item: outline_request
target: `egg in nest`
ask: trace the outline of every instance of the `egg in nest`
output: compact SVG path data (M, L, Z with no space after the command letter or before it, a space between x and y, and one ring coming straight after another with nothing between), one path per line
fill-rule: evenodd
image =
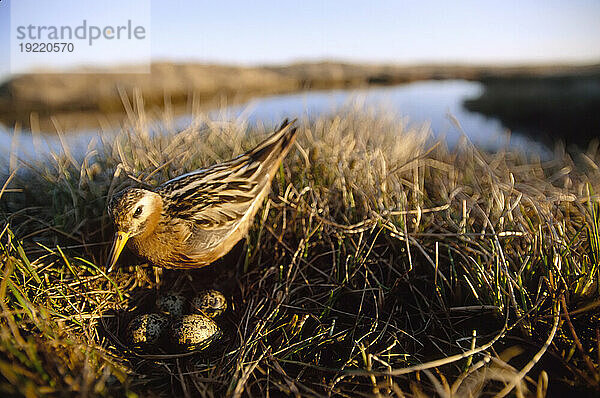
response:
M135 317L128 325L127 331L129 342L136 347L150 346L157 343L165 333L169 324L169 319L165 316L161 314L156 314L145 314Z
M159 311L170 316L175 317L179 317L183 315L185 307L186 300L181 294L170 292L160 295L156 301L156 305Z
M192 301L191 305L193 313L200 313L212 318L218 317L224 313L227 308L227 301L223 293L215 290L203 290Z
M213 341L221 336L221 332L215 321L202 314L190 314L174 320L170 328L170 332L171 342L183 348L191 350L201 349L206 347Z

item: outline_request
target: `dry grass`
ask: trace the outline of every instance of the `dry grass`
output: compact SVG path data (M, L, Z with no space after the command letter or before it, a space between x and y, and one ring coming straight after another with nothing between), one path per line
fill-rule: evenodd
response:
M375 113L351 111L301 124L297 148L287 157L247 240L211 267L193 272L157 270L130 256L116 275L104 274L111 229L105 207L112 192L132 184L153 186L181 173L231 157L248 148L266 132L237 123L208 121L201 116L187 130L154 136L140 114L112 140L100 143L81 158L56 154L43 163L24 163L8 178L1 196L0 263L0 389L5 395L260 396L286 394L308 396L474 396L491 394L525 396L555 395L567 390L591 393L599 391L599 231L600 154L596 146L574 158L556 151L552 160L543 162L515 152L484 153L465 141L451 150L416 131L406 131L396 119ZM159 290L176 289L188 294L208 286L223 290L233 306L221 322L226 339L208 351L191 355L160 351L146 355L129 349L124 342L124 327L134 314L147 310Z

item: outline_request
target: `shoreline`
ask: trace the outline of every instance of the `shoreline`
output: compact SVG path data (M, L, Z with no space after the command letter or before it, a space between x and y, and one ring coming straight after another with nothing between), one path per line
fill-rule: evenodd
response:
M568 66L503 66L499 67L452 65L395 66L391 65L361 65L342 63L323 62L319 63L303 63L280 66L246 67L221 65L158 63L152 65L150 74L69 73L63 74L42 73L18 76L0 85L0 122L9 129L16 125L29 129L45 132L60 130L66 132L97 128L109 125L116 125L127 116L127 110L140 109L158 114L171 110L176 117L193 110L223 104L234 105L259 97L313 90L345 89L390 86L426 80L444 80L459 79L482 82L488 89L490 81L513 81L517 79L543 79L561 76L581 77L600 76L600 64ZM493 116L494 109L488 110L482 114Z

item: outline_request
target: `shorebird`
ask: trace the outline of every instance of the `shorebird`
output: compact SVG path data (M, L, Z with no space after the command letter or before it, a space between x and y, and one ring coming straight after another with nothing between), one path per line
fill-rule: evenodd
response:
M253 149L229 161L191 172L167 181L153 190L129 188L117 193L109 203L109 212L116 228L116 232L109 257L109 272L113 269L119 256L126 244L133 252L157 266L169 268L198 268L208 265L228 253L239 240L246 235L254 217L270 188L271 182L281 162L289 151L296 138L294 123L286 120L276 132Z

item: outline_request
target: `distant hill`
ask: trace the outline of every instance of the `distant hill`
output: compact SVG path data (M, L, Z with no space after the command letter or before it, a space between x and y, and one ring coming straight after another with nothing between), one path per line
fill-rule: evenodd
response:
M480 97L465 101L465 109L498 118L507 128L525 133L551 146L558 140L584 147L594 138L600 138L600 72L583 74L558 74L550 76L534 76L518 75L507 77L490 77L483 80L485 89Z
M19 124L25 127L50 131L54 130L52 116L62 130L67 131L93 127L122 120L125 110L123 99L143 98L144 108L151 110L162 110L167 103L178 113L189 112L194 105L205 106L244 101L251 97L311 89L350 88L377 85L391 85L426 79L462 79L484 81L494 78L521 76L589 75L599 73L600 65L578 66L519 66L509 67L446 65L424 65L414 66L353 64L332 62L300 63L281 66L264 66L250 67L202 64L154 63L149 74L110 73L95 71L91 73L38 73L19 76L0 85L0 122L8 126Z

